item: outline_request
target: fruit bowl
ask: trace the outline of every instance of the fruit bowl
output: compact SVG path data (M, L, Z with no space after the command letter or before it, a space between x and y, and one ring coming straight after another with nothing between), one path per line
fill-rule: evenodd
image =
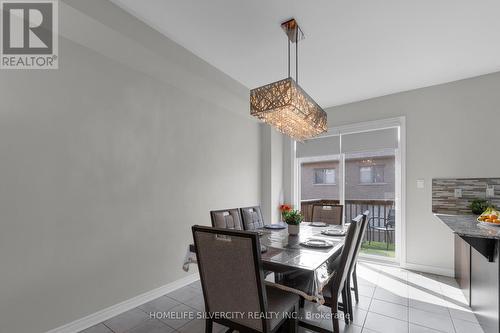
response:
M500 227L500 212L493 207L489 207L478 217L477 218L477 222L478 222L484 225L489 225L496 226Z
M480 220L478 216L477 221L478 222L483 225L487 225L492 226L500 227L500 220L498 220L498 222L494 223L496 222L488 222Z

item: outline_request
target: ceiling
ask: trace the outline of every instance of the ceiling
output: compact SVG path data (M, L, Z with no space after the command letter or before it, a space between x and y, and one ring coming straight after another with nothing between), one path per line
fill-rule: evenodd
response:
M211 64L251 89L286 77L286 37L279 26L281 22L291 17L296 18L306 37L299 45L299 83L323 108L331 106L442 83L493 72L500 71L500 0L367 0L363 1L307 0L111 0L118 5Z

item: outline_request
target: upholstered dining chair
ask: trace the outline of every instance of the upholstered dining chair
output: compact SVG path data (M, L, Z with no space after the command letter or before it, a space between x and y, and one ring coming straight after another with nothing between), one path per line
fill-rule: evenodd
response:
M264 222L261 211L260 206L252 206L254 207L250 207L240 208L241 214L244 230L253 230L264 227Z
M228 229L243 230L243 226L241 218L240 211L237 207L233 209L227 209L211 211L210 213L212 225L213 227L220 228Z
M348 282L349 269L355 253L358 234L363 220L363 215L359 215L353 219L349 225L347 233L345 238L345 242L341 253L337 259L332 278L322 290L325 301L324 305L331 308L330 309L332 316L333 332L338 333L340 329L339 324L339 310L341 309L344 313L344 319L346 324L350 324L351 307L349 295ZM339 303L339 298L342 297L342 303ZM306 323L305 328L308 328Z
M321 204L314 204L312 209L312 213L311 222L323 222L327 224L336 225L341 225L343 220L343 205Z
M369 212L367 209L363 214L360 225L358 235L356 240L355 251L351 263L349 270L348 277L347 286L348 284L347 290L351 290L354 291L356 303L360 302L359 301L358 285L357 276L357 260L364 238L368 223L368 218ZM349 319L353 320L353 316L352 301L351 293L349 292L347 296L349 297L349 305L350 303L349 311L351 318ZM353 284L351 288L351 277Z
M241 332L275 332L286 324L286 332L297 332L297 316L299 296L264 284L264 278L260 256L260 245L258 233L198 226L193 226L192 229L205 305L205 310L208 315L206 321L206 332L212 332L213 322L217 323ZM216 316L217 313L239 314L231 318ZM257 313L263 316L253 316Z

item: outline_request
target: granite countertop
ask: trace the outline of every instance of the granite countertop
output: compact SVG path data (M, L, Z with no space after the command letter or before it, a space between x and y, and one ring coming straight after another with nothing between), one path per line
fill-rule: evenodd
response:
M450 228L453 232L461 236L494 239L500 239L500 227L492 226L488 226L479 224L476 220L477 216L473 215L457 215L437 214L433 214Z

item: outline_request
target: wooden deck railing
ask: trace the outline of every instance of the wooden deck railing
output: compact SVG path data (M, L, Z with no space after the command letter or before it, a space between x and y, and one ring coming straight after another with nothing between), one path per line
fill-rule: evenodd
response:
M387 218L390 209L394 207L394 200L345 200L344 213L344 217L345 221L349 221L358 215L368 210L370 214L369 217L383 217ZM314 204L339 204L339 200L331 199L312 199L310 200L305 200L301 201L301 210L304 215L304 221L312 221L312 208ZM374 239L376 241L386 242L384 232L375 232ZM383 220L375 219L370 224L377 226L383 226Z

